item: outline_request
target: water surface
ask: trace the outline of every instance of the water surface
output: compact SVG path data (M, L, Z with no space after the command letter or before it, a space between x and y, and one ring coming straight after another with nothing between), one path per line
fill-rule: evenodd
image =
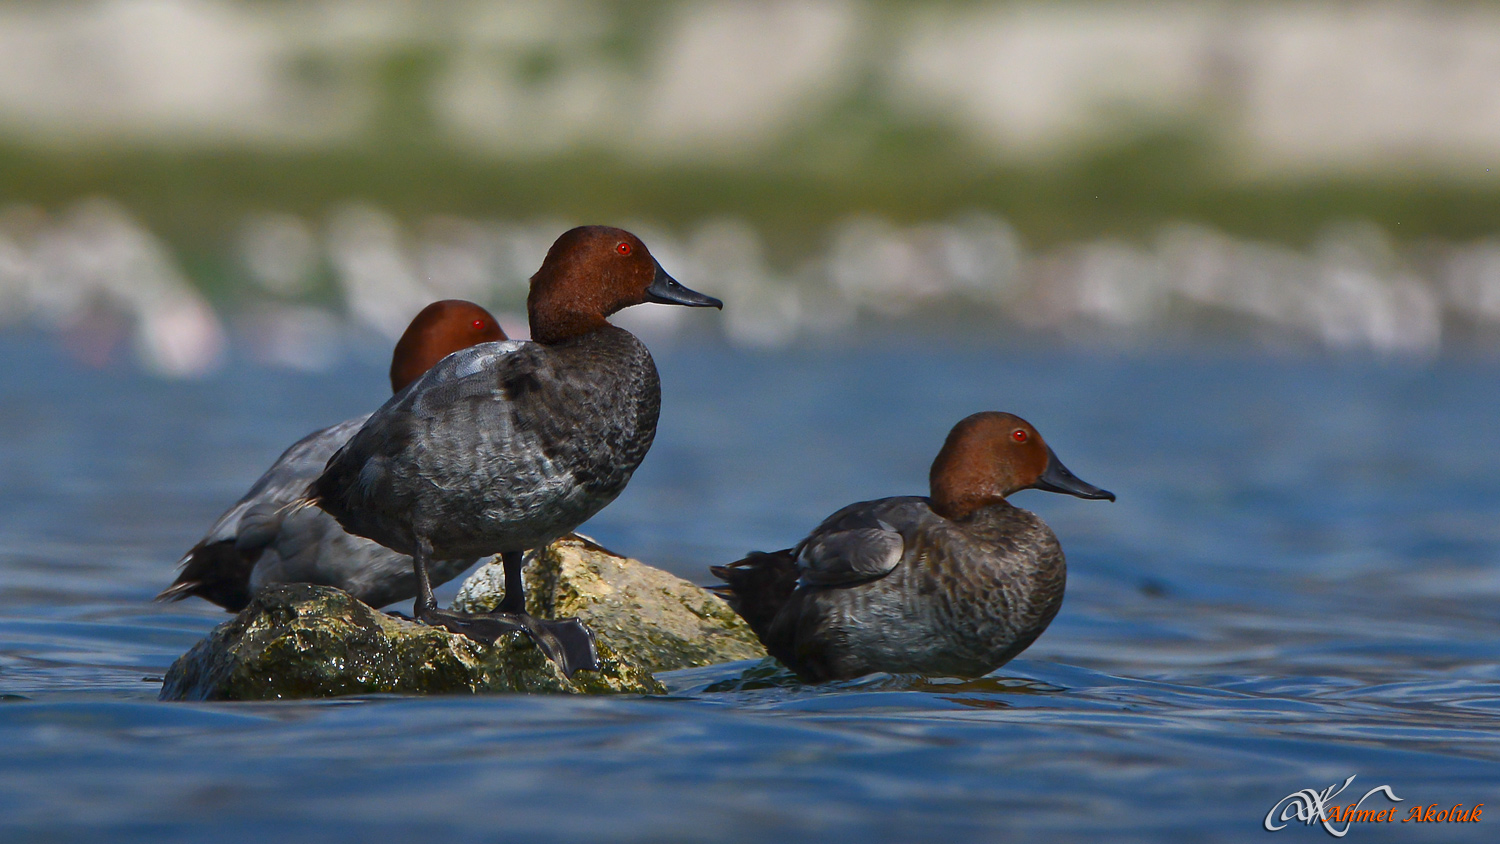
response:
M757 354L698 344L656 345L666 404L657 443L625 495L583 529L606 545L705 583L708 565L792 543L829 512L856 499L923 492L928 465L952 422L977 409L1008 409L1031 420L1075 473L1120 495L1116 505L1025 491L1014 499L1052 524L1069 555L1068 599L1053 626L1028 652L986 679L963 682L880 676L824 688L737 681L747 663L670 674L668 698L433 697L252 704L158 704L160 675L225 614L201 602L157 606L148 599L171 579L173 562L288 444L314 428L366 411L384 399L378 361L311 376L238 364L204 382L163 382L124 368L90 370L69 363L43 338L11 334L0 342L0 663L0 840L448 841L1131 840L1265 840L1262 818L1285 795L1357 778L1338 804L1385 783L1408 805L1493 805L1478 825L1356 824L1347 840L1491 840L1500 818L1500 389L1500 362L1457 356L1419 365L1178 350L1122 354L910 340ZM1323 830L1294 824L1266 840L1325 839Z

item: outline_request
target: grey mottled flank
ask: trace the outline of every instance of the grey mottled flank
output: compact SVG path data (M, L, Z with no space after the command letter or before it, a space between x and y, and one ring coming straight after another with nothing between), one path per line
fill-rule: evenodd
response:
M418 534L431 542L435 557L463 558L540 547L586 520L616 498L651 445L660 408L660 383L648 350L628 331L607 325L582 336L547 345L514 341L481 344L450 355L381 408L332 460L313 488L314 497L350 531L406 553L415 553Z
M933 513L927 498L897 497L853 504L834 514L795 549L771 554L756 554L739 563L715 569L730 585L720 592L754 625L771 653L809 680L847 679L875 672L978 676L990 672L1020 653L1042 633L1061 607L1066 576L1064 555L1054 533L1034 514L1004 502L980 508L969 518L954 522ZM869 574L894 546L892 532L900 537L901 557L883 576Z
M160 696L164 700L266 700L385 693L399 694L517 692L578 694L661 693L665 690L644 668L622 659L603 643L598 647L602 670L578 672L570 681L523 633L511 634L490 647L445 630L390 617L336 589L305 584L277 585L258 593L244 612L220 626L169 668Z
M595 633L600 647L609 647L625 659L656 672L764 657L766 652L749 626L720 598L693 583L638 561L618 556L581 537L569 536L529 556L525 576L528 613L543 617L579 616ZM503 567L498 561L484 565L462 585L454 607L464 611L486 611L498 605L504 593Z

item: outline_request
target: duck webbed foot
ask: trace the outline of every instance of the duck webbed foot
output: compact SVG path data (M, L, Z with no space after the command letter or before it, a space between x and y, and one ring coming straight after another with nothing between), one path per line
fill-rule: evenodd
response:
M553 620L538 619L523 612L496 612L484 614L471 614L433 609L419 613L418 620L428 625L437 626L487 644L492 644L502 636L522 631L532 639L545 655L560 667L569 678L579 670L598 670L599 665L593 632L577 618Z
M496 610L485 617L504 623L519 624L547 655L562 668L565 674L570 677L578 670L598 671L600 667L594 633L577 617L550 620L537 618L524 612L511 612Z

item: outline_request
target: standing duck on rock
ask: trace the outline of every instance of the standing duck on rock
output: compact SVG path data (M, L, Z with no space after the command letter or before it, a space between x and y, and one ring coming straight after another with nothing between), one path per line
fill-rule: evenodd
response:
M720 300L691 291L669 276L637 237L615 227L589 226L566 231L553 245L531 283L527 307L533 341L485 343L449 356L376 412L307 488L307 499L334 516L346 530L411 556L419 586L413 614L418 620L484 641L522 629L567 673L598 665L591 632L578 619L540 620L525 613L522 554L569 533L619 496L652 443L660 409L660 381L650 353L634 335L609 323L606 317L624 308L650 302L722 309ZM505 598L494 613L472 614L438 610L428 572L439 561L470 558L501 553L505 572Z
M1062 605L1066 575L1064 555L1055 535L1039 517L1008 502L1007 496L1027 488L1113 501L1116 496L1081 480L1067 470L1033 426L1011 413L984 412L968 416L953 428L930 470L930 497L895 497L853 504L833 514L794 548L772 553L753 553L742 561L711 569L726 584L715 589L748 623L773 655L808 682L853 678L876 672L980 677L1007 662L1030 645L1047 627Z
M375 608L416 596L418 589L410 558L363 538L349 535L328 515L315 509L291 507L332 456L369 418L368 413L312 433L290 447L231 509L224 513L181 561L179 577L156 599L176 601L195 595L232 611L244 609L257 589L270 584L302 582L339 587ZM390 373L392 391L397 394L448 354L476 344L507 339L494 317L481 306L462 300L443 300L427 306L413 320L395 347ZM433 581L440 584L454 578L475 561L471 558L443 562L431 572Z

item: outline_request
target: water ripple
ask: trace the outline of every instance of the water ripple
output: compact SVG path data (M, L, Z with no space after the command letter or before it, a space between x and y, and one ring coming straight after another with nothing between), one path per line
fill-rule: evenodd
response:
M1500 612L1492 598L1500 579L1500 453L1492 445L1500 363L1452 359L1417 367L1322 360L1215 359L1165 353L1113 360L1013 348L908 345L748 354L714 347L665 349L659 357L667 400L657 445L626 493L587 528L603 542L696 579L750 548L782 547L837 506L863 496L920 491L933 450L952 421L983 406L1019 410L1039 424L1068 463L1120 493L1108 507L1027 492L1017 497L1052 523L1070 554L1069 597L1053 627L1023 656L989 677L965 682L887 674L809 688L772 664L742 663L669 673L662 698L372 697L320 702L159 704L155 699L165 668L226 615L202 604L150 604L183 549L288 441L379 401L381 372L365 365L324 376L271 372L240 364L196 386L72 368L37 343L0 339L14 365L0 372L6 419L32 419L0 440L0 470L21 481L0 493L0 841L245 841L495 840L596 841L994 840L1258 840L1265 812L1286 794L1358 776L1415 804L1491 803L1500 774ZM1483 825L1400 829L1400 840L1482 839ZM1356 829L1349 835L1394 841L1384 830Z

